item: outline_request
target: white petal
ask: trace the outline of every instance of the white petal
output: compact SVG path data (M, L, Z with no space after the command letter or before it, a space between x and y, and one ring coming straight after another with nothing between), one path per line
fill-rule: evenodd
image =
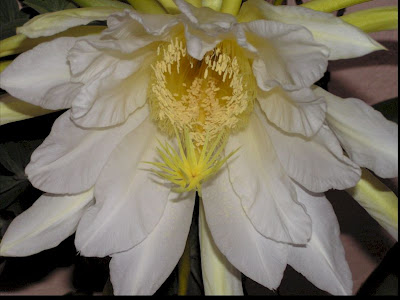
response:
M146 100L148 83L150 79L150 65L153 58L152 51L146 51L143 53L134 53L119 57L114 51L112 56L105 50L97 49L97 41L84 41L76 42L76 44L69 53L68 58L71 66L72 76L72 81L81 85L74 98L72 105L72 118L75 123L80 126L89 128L113 126L124 122L128 116L138 108L144 105Z
M82 214L92 202L93 198L93 188L88 191L77 195L56 195L44 194L27 210L18 216L13 221L8 228L2 240L0 247L0 256L27 256L32 255L47 249L55 247L68 237L74 233Z
M164 14L144 14L134 11L125 10L124 12L120 12L112 15L107 19L107 29L103 31L104 48L109 48L111 44L113 49L125 53L131 53L150 44L150 43L158 41L169 41L171 37L170 32L178 23L177 17L172 15ZM99 42L96 47L101 47L103 43Z
M344 155L339 142L328 126L323 125L315 136L311 138L307 138L297 135L291 135L281 131L266 121L263 124L269 135L275 150L280 161L287 174L293 179L311 191L316 192L323 192L332 189L345 189L355 186L360 178L361 172L360 168ZM260 111L255 110L260 119L264 117Z
M289 251L288 262L292 267L302 274L312 283L319 288L335 295L351 295L352 291L352 275L345 258L345 253L340 238L340 230L339 225L332 207L323 194L312 194L304 190L300 187L296 185L296 189L300 202L304 204L312 219L313 225L313 230L311 239L307 245L302 247L291 246Z
M52 193L78 193L87 189L94 185L101 170L114 148L120 143L124 136L139 126L148 115L148 106L142 108L137 110L124 124L104 130L84 129L77 127L69 118L70 112L68 111L58 118L54 124L50 134L41 145L35 150L25 171L29 179L34 186L44 191Z
M201 260L202 280L203 278L204 291L205 295L243 295L242 280L240 271L235 268L219 250L213 239L209 228L205 218L204 208L201 200L199 211L199 236Z
M232 15L220 13L206 7L197 8L182 0L177 0L176 3L182 14L178 16L179 20L184 23L187 48L189 55L199 60L201 60L206 52L211 50L222 40L223 36L228 34L233 31L237 21Z
M254 60L253 65L253 71L259 87L266 91L278 85L282 86L285 90L297 90L301 88L308 88L322 77L327 68L329 52L326 47L314 41L313 37L309 31L301 26L285 24L273 21L256 20L248 23L241 23L240 25L246 33L247 40L253 47L257 49L257 56Z
M268 92L258 90L257 98L260 105L269 120L281 129L290 133L297 133L301 135L309 137L315 134L320 128L325 120L326 104L322 97L316 97L310 89L303 89L292 92L288 92L279 87L276 87Z
M357 57L367 54L374 51L386 49L384 47L372 39L369 35L329 13L320 12L297 6L276 6L268 4L266 1L256 0L249 0L244 5L250 9L258 12L256 13L268 20L276 21L288 24L294 24L306 27L313 35L315 41L328 47L330 51L329 60L343 59Z
M85 256L94 256L103 257L113 253L124 251L131 248L144 240L159 222L162 215L170 193L170 186L149 171L149 167L143 161L156 161L158 155L156 149L157 145L157 130L149 117L122 141L114 150L100 174L95 186L96 204L87 210L78 226L75 243L77 249Z
M234 191L229 180L228 170L225 166L216 176L203 184L202 193L206 220L214 240L219 249L236 268L248 277L265 286L271 289L276 289L280 284L284 271L286 267L288 246L282 243L278 243L266 238L257 231L254 227L244 211L240 200Z
M164 282L176 266L184 250L192 218L195 196L193 192L187 194L171 194L163 215L159 223L150 235L141 243L128 251L112 255L112 259L110 263L110 276L115 295L153 295Z
M73 46L78 39L71 37L63 37L49 42L43 43L36 47L18 56L11 65L6 68L1 74L0 79L0 87L8 92L15 97L35 105L42 106L50 109L69 108L68 104L65 104L63 97L55 98L51 98L55 103L46 104L43 99L47 92L54 87L67 83L70 79L70 69L66 58L68 52Z
M325 97L328 105L327 116L327 120L330 127L335 133L351 160L360 166L370 169L379 176L385 178L398 177L398 125L393 122L389 121L380 113L361 100L352 98L344 99L338 97L320 88L315 87L314 92L319 95Z
M226 147L226 154L240 147L238 154L228 161L229 177L236 195L240 198L244 210L254 226L260 233L266 237L278 242L301 244L306 244L311 234L311 221L303 207L297 200L296 192L290 179L284 171L265 128L262 123L264 121L253 114L246 129L230 137Z
M121 8L101 7L86 7L88 8L83 8L63 10L39 15L29 21L17 29L17 34L23 34L31 38L35 38L43 36L50 36L64 31L70 28L81 25L85 25L93 21L106 20L109 15L121 11Z

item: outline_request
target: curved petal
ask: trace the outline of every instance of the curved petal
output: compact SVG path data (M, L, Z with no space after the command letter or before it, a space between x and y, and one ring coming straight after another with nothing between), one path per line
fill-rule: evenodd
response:
M379 50L384 50L385 48L362 31L355 27L345 22L339 18L329 13L325 13L302 7L296 6L275 6L261 0L250 0L243 4L248 9L256 11L258 16L268 20L276 21L288 24L294 24L303 26L311 32L316 42L324 45L330 50L329 60L345 59L362 56L371 52Z
M2 240L0 247L0 256L27 256L35 254L47 249L55 247L68 237L74 233L81 217L85 210L91 205L94 197L92 188L88 191L77 195L56 195L44 194L27 210L15 218L7 230Z
M289 248L288 264L301 273L312 283L319 288L335 295L351 295L353 282L351 273L345 257L345 252L340 239L340 228L333 209L331 205L323 194L313 194L296 185L296 189L298 196L300 202L304 204L313 221L313 230L311 238L305 247L299 247L293 246Z
M319 43L315 42L310 32L302 26L285 24L273 21L258 20L247 23L242 23L239 25L246 33L247 40L257 51L256 57L253 62L253 71L257 81L258 86L263 90L268 91L278 84L287 90L297 90L303 88L308 88L322 77L327 68L329 51L326 47Z
M263 124L264 120L259 118L253 114L246 129L230 137L226 147L227 154L240 147L239 153L228 162L229 176L233 189L241 201L243 209L255 228L264 236L278 242L301 244L306 244L311 234L311 221L304 208L297 200L296 192L290 179L286 174L275 152L271 141Z
M110 54L103 50L96 48L97 42L84 40L76 43L69 53L68 58L71 66L72 80L75 84L80 85L74 94L72 105L71 115L73 120L77 125L88 128L113 126L124 122L132 112L145 104L147 93L147 86L150 79L150 66L153 56L154 51L143 51L126 55L114 53ZM114 44L111 40L109 44Z
M178 16L179 20L185 25L185 34L188 54L196 59L201 60L205 54L207 52L213 49L221 40L223 36L232 33L237 22L235 17L231 15L217 12L207 7L197 8L182 0L177 0L176 3L182 14Z
M69 108L68 103L64 104L64 98L51 98L55 103L46 104L43 99L47 92L54 87L67 83L70 79L70 69L66 58L68 52L74 45L79 38L69 37L63 37L50 42L43 43L36 47L18 56L11 65L6 68L1 74L0 79L0 87L15 97L35 105L50 109Z
M288 246L282 243L278 243L266 238L257 231L254 227L244 211L240 200L233 189L229 179L228 169L224 166L218 174L202 185L202 197L207 222L213 238L218 248L237 269L247 276L270 289L276 289L280 284L286 265L287 260Z
M146 167L143 161L155 161L158 155L156 150L157 142L157 129L149 118L131 133L127 135L121 143L115 148L101 172L95 186L96 204L86 211L78 227L75 242L76 248L85 256L94 256L103 257L118 252L126 251L141 242L150 234L161 218L170 193L170 186L153 175Z
M363 167L370 169L379 176L385 178L398 177L398 125L393 122L389 121L380 113L361 100L352 98L343 99L332 94L316 86L313 91L318 95L325 97L328 105L327 116L327 120L330 127L334 132L352 161Z
M316 192L323 192L332 189L338 189L340 190L355 186L360 178L361 172L360 168L344 155L339 142L328 126L323 125L315 136L311 138L306 138L296 135L291 135L281 131L266 121L263 124L270 137L275 150L282 166L290 177L311 191ZM263 118L262 112L257 111L258 118Z
M176 266L184 250L192 218L195 197L194 193L182 194L177 195L171 193L164 213L158 225L144 241L135 247L125 252L113 254L110 264L110 276L115 295L153 295L167 278Z
M111 14L122 11L122 8L102 7L93 7L89 8L81 8L64 10L38 15L26 23L21 27L17 28L17 34L23 34L30 38L35 38L43 36L50 36L80 25L86 25L93 21L97 21L106 20Z
M267 92L258 89L257 98L261 108L264 112L269 120L281 129L289 133L296 133L308 137L313 136L320 128L325 120L326 104L322 97L316 97L310 89L304 89L292 92L288 92L279 87L276 87Z
M62 84L54 86L48 90L40 102L40 106L55 110L60 109L71 108L73 102L79 93L83 85L79 83L66 82Z
M124 124L104 130L84 129L77 127L69 118L71 112L68 111L58 118L54 124L50 134L41 145L32 154L31 161L26 168L25 171L29 179L34 186L44 191L52 193L78 193L87 189L94 185L101 170L110 155L116 146L120 143L124 136L140 125L149 114L147 105L142 108L137 110Z
M112 15L107 19L107 24L108 28L102 32L102 35L105 40L103 45L100 41L96 46L99 50L100 47L109 48L111 43L112 49L125 53L131 53L152 43L158 41L166 41L170 39L170 32L178 23L176 16L165 14L144 14L134 11L125 10L124 12L120 12Z

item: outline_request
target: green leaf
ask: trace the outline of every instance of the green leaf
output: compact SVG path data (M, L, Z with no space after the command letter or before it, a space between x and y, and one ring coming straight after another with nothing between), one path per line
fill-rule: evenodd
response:
M8 176L0 175L0 195L5 192L11 189L17 185L20 181L13 176ZM1 202L0 205L1 207Z
M76 8L77 6L72 3L71 1L67 0L24 0L24 4L30 7L41 14L45 13L58 11L68 9Z
M0 164L9 171L15 175L19 176L19 177L23 176L25 167L29 163L31 154L40 144L43 140L33 140L31 141L21 141L17 143L15 142L7 142L0 144Z
M7 142L0 144L0 165L4 168L0 168L0 190L0 210L5 209L19 199L18 198L30 185L29 181L24 172L25 167L29 163L31 154L40 144L43 140L33 140L31 141Z
M15 202L20 194L24 192L30 185L29 180L24 180L26 181L21 181L17 183L14 187L5 192L0 194L0 210L7 208L9 206Z
M16 34L16 28L22 25L29 20L29 15L19 10L18 4L16 0L0 0L0 38L1 40Z
M379 103L374 105L373 108L381 112L387 119L396 123L398 123L398 98L394 98Z

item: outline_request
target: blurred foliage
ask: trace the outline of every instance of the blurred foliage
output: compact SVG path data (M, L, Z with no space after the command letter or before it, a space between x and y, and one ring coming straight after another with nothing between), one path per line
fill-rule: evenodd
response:
M394 98L379 103L374 105L373 108L381 112L387 119L392 121L396 123L398 123L398 98Z
M0 3L0 40L7 38L16 34L16 28L22 25L29 20L29 15L21 11L18 5L18 2L14 0L1 0Z
M26 6L30 7L36 11L41 14L45 13L58 11L68 9L77 8L77 7L72 1L66 0L24 0L23 2Z

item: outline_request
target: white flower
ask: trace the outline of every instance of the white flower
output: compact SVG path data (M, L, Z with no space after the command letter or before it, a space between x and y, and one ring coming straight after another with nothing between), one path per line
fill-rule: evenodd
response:
M246 3L248 9L256 7L266 19L239 24L235 17L205 8L195 8L182 1L176 1L182 13L178 15L147 15L128 10L109 16L107 29L99 36L62 38L43 44L21 55L2 73L0 86L13 96L48 109L70 108L55 123L49 136L33 154L26 172L33 185L46 192L32 207L14 220L3 239L0 254L10 256L30 255L55 246L76 231L75 245L83 256L112 256L110 265L111 279L116 294L150 294L155 292L173 270L183 252L191 220L195 197L193 188L201 189L207 225L218 248L235 267L247 276L271 289L278 288L287 264L299 271L318 287L334 294L351 294L352 280L339 237L339 227L332 208L322 193L329 189L344 189L354 186L360 178L360 167L367 167L384 177L394 177L397 173L397 127L358 99L342 100L312 85L323 76L329 59L356 57L382 48L378 44L355 28L330 15L296 7L274 7L262 1L251 0ZM181 153L174 154L168 144L163 151L157 151L158 141L169 139L173 145L175 128L185 144ZM146 168L144 161L156 163L162 170L160 178ZM225 162L215 152L232 153L241 147L225 164L209 170L219 162ZM202 154L215 156L215 161L200 163ZM182 193L176 193L175 185L164 178L180 184Z

